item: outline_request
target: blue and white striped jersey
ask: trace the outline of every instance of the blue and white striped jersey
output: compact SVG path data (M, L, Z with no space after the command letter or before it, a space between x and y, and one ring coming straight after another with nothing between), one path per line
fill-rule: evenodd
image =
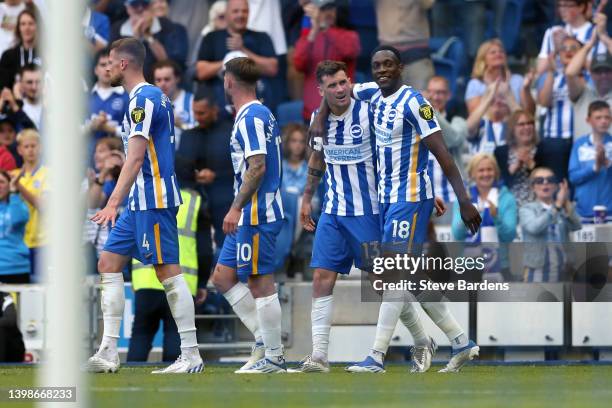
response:
M327 122L327 145L319 138L315 139L311 147L317 151L323 151L326 164L326 178L327 188L322 207L323 212L334 215L343 216L356 216L379 214L377 195L376 165L374 153L375 143L370 127L370 118L369 107L367 103L352 99L350 105L344 114L340 116L336 116L330 113ZM314 118L316 112L311 116Z
M429 150L421 143L422 139L437 131L441 130L432 108L428 101L415 89L404 85L395 93L387 97L383 97L377 85L372 82L354 85L353 92L356 98L370 103L373 130L376 138L378 171L379 177L378 195L380 203L415 202L433 198L433 190L427 170Z
M492 154L497 146L501 146L506 144L506 122L493 122L488 119L481 119L477 135L474 138L468 139L469 152L471 156L478 153L488 153Z
M152 209L171 208L178 206L182 203L179 188L174 170L175 141L174 130L174 118L171 101L165 96L159 88L144 82L137 85L130 93L128 109L124 117L122 137L126 156L128 155L128 139L135 136L143 136L148 142L143 164L131 189L128 201L129 208L136 211Z
M556 72L554 78L552 93L551 107L546 108L546 112L542 132L544 138L554 138L569 139L573 137L574 133L574 116L572 104L569 98L569 92L565 75L562 73Z
M241 188L243 178L248 168L247 159L252 156L262 154L266 155L266 170L260 186L242 210L242 214L239 225L258 225L275 222L284 218L282 202L280 191L282 174L281 143L280 131L276 120L270 110L258 101L254 100L241 107L236 116L230 142L231 157L235 176L234 185L235 196Z
M173 108L175 117L180 119L183 129L187 129L191 128L195 126L195 121L193 111L193 105L194 95L187 91L183 90L179 90L177 97L173 100Z
M547 58L550 53L554 51L554 37L553 33L557 30L563 30L566 34L575 38L583 44L586 44L591 38L595 31L595 26L591 21L587 21L582 26L575 28L568 24L562 25L555 25L548 28L545 32L538 58ZM588 57L590 59L597 54L605 54L607 49L604 43L598 39L597 39L593 48ZM558 68L561 72L563 68L557 56Z

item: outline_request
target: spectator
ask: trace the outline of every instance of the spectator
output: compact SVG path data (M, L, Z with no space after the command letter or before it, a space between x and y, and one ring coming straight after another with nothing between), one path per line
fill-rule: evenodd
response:
M561 56L560 52L563 40L568 37L574 38L581 43L585 44L591 39L594 32L594 25L590 20L590 9L592 6L592 0L557 0L557 6L563 25L555 25L547 29L544 35L539 55L538 54L537 73L539 75L545 72L549 67L549 56L552 54ZM605 53L605 48L604 44L598 44L597 53ZM558 68L560 68L557 60L555 59Z
M193 48L189 64L188 64L190 68L196 64L200 48L204 37L210 32L218 30L225 30L227 27L226 13L227 1L223 0L218 0L213 3L209 10L208 22L204 27Z
M516 202L511 192L504 186L500 187L496 186L500 176L499 167L493 155L486 153L479 153L472 158L468 165L467 172L474 184L469 190L472 202L478 209L482 218L482 223L478 232L474 236L469 232L462 221L459 210L459 205L455 203L452 225L452 234L455 240L473 242L501 242L508 243L513 241L516 235L517 215L517 209Z
M17 43L14 47L5 51L0 58L0 88L9 87L11 90L17 79L18 74L24 66L33 64L41 66L41 62L38 52L38 15L33 11L27 8L19 13L15 30L15 35Z
M8 293L0 292L0 362L3 363L7 362L12 363L20 363L24 361L25 351L25 347L21 331L19 330L16 309L12 296Z
M38 271L38 264L41 247L46 244L46 232L40 222L40 212L42 204L41 200L47 191L48 168L41 163L41 154L40 137L37 131L33 129L25 129L17 135L18 151L23 158L23 167L12 172L14 182L17 190L28 206L29 212L29 219L25 229L25 235L24 240L29 249L30 255L31 275L36 278Z
M456 28L460 27L463 34L462 38L466 46L469 59L473 60L477 52L478 48L485 38L485 31L487 27L486 14L488 0L437 0L433 6L432 11L433 33L435 37L450 37L456 35Z
M445 143L449 151L452 155L459 170L463 173L464 169L462 156L462 152L467 136L468 130L466 120L451 111L447 111L447 105L452 96L450 90L448 80L440 76L434 76L428 82L426 91L424 93L426 97L433 106L438 122L440 125ZM428 173L433 183L434 191L434 196L442 198L445 203L450 203L454 202L456 198L453 190L446 176L435 158L430 151L429 156Z
M128 96L122 87L112 87L110 73L107 69L109 62L109 49L103 49L96 54L94 72L96 78L96 82L92 88L89 98L89 119L88 126L93 135L94 142L104 137L110 136L119 136L121 131L121 125L128 106Z
M91 52L94 54L108 46L110 38L110 20L106 15L93 9L92 4L86 8L83 20L84 33L85 37L89 42Z
M277 262L276 269L280 269L290 254L294 245L297 241L303 228L296 228L299 224L299 215L300 203L304 190L307 179L307 171L308 167L307 158L307 135L304 126L297 124L291 124L286 126L283 130L282 141L283 139L283 150L282 171L283 175L281 187L281 194L283 205L283 211L286 221L283 225L277 240L276 255Z
M427 12L432 6L435 0L406 0L402 1L392 0L376 0L376 11L378 31L378 37L380 44L391 45L401 51L403 67L402 77L404 84L411 86L419 90L424 90L428 81L434 74L434 67L429 55L429 46L430 30Z
M605 28L601 19L597 25L602 27L601 31L598 27L596 32L586 44L573 57L565 70L569 97L573 104L574 114L575 119L574 126L574 142L579 137L590 132L590 128L589 123L585 120L589 106L594 100L606 100L608 104L612 104L612 56L608 53L595 55L591 61L590 70L591 84L582 78L583 71L587 65L587 56L593 48L599 36L600 31L605 32Z
M146 55L144 67L145 76L148 81L152 83L152 67L155 62L170 59L174 61L183 69L185 65L188 49L188 40L185 28L164 17L158 17L154 15L150 4L152 0L126 0L125 5L128 15L128 20L117 22L111 27L111 40L128 37L135 37L142 41L146 49Z
M19 92L23 104L22 109L37 129L41 128L43 118L42 83L42 75L40 67L33 64L22 66L20 73Z
M191 128L195 125L195 121L193 111L193 94L179 87L181 80L181 74L179 66L171 60L157 62L153 67L153 73L155 84L172 100L174 115L175 137L175 145L178 149L180 138L183 131Z
M21 167L23 161L21 157L17 151L16 134L16 130L14 125L8 118L4 117L5 118L0 117L0 146L2 146L8 150L12 156L14 161L15 161L16 167Z
M26 128L34 128L35 126L33 122L23 110L23 101L20 99L16 99L11 89L5 87L0 93L0 120L10 123L13 136L11 140L15 141L15 133ZM22 161L16 153L16 146L9 147L14 154L18 164Z
M531 73L524 78L518 74L513 74L510 70L507 63L506 54L502 42L498 39L493 39L484 42L479 48L473 68L472 73L472 77L468 83L465 95L465 101L470 115L478 107L486 91L488 86L498 81L504 84L502 88L508 88L516 101L527 111L533 114L535 110L535 102L531 95L530 88L533 77L533 73Z
M9 149L4 145L0 143L0 171L9 171L13 170L17 167L16 162Z
M494 156L487 153L479 153L472 158L468 165L467 170L469 177L474 184L470 187L469 192L472 202L477 208L482 218L482 222L477 234L471 234L466 228L461 218L458 202L454 204L451 232L455 240L479 244L475 249L478 257L493 252L499 256L486 256L485 273L501 272L506 280L510 280L509 271L509 260L507 244L513 241L516 235L517 217L517 204L512 194L506 186L498 187L500 171ZM502 245L479 245L483 243L499 243Z
M259 32L248 30L247 25L249 10L247 0L229 0L226 11L227 29L209 32L204 38L201 44L196 65L196 78L207 88L213 92L218 106L222 108L225 104L225 95L223 89L223 82L220 75L223 69L223 61L230 52L239 52L245 54L254 61L264 77L270 78L276 76L278 69L278 63L271 40L267 34ZM261 81L265 89L259 93L263 95L264 100L273 99L269 96L275 91L269 86L268 80ZM231 117L224 109L220 109L219 113L226 118Z
M275 50L275 54L279 56L287 54L287 47L281 13L281 5L279 0L249 0L249 16L247 26L251 30L259 32L265 32L270 38L273 44Z
M28 208L17 192L15 182L12 181L8 173L0 169L0 282L5 283L30 283L30 261L29 252L24 242L24 238L25 226L28 220L29 216Z
M310 18L312 28L303 32L296 44L293 56L293 61L296 69L305 74L303 95L304 103L303 117L306 121L310 119L312 113L319 105L321 101L321 96L318 89L318 84L315 73L317 64L324 60L338 60L346 63L348 68L347 75L353 79L355 75L356 60L360 51L360 44L357 32L343 28L337 26L337 7L333 1L322 0L316 3L308 3L304 8L305 12Z
M602 101L595 101L589 105L587 121L591 127L591 133L576 140L572 148L569 166L569 179L575 190L575 197L577 205L577 212L582 218L582 223L592 223L594 214L593 207L597 205L606 206L609 212L612 207L612 137L608 130L612 121L612 116L609 103ZM612 216L608 215L607 222L612 221Z
M528 282L560 282L568 260L562 243L569 241L569 233L580 229L581 223L570 200L570 193L567 179L559 183L551 169L544 167L538 167L531 172L530 181L534 192L535 200L520 206L519 217L524 242L529 243L523 246L525 271L524 280Z
M153 0L151 1L152 5L152 9L154 16L155 16L159 18L163 17L168 18L169 10L168 0Z
M210 212L208 216L201 216L197 234L198 241L199 267L209 273L213 265L212 252L212 240L216 245L217 249L221 248L225 237L222 226L224 217L230 207L234 197L233 184L233 168L231 160L230 145L233 123L230 119L222 117L212 95L208 94L197 94L193 105L194 115L197 125L183 133L177 152L177 174L180 186L197 190L203 197L202 207ZM214 237L211 238L211 222L214 229Z
M25 5L23 0L6 0L2 3L0 3L0 19L1 23L0 28L0 55L14 44L15 37L15 30L19 13L25 9Z
M469 149L470 154L481 153L493 153L496 147L502 145L506 145L507 121L511 114L519 108L507 83L498 79L493 83L488 86L486 91L482 98L479 98L479 104L469 116L467 120Z
M529 181L529 176L531 172L535 167L539 166L542 159L538 146L539 140L535 126L535 121L532 115L522 110L516 110L508 120L507 145L497 146L494 151L496 159L500 167L502 181L510 190L513 194L519 206L525 203L533 200L533 193Z

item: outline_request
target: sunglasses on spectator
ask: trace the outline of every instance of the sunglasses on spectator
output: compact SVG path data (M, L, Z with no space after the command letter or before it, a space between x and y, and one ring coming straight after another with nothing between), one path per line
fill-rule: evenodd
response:
M578 45L566 45L560 47L560 51L568 52L580 50L578 49L582 48Z
M556 184L557 182L556 177L552 176L548 176L550 177L536 177L533 179L533 183L536 184L546 184L544 183L552 184Z

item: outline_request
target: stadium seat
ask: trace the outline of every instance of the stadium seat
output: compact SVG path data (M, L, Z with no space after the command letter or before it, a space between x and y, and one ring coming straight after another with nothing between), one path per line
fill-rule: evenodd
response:
M430 38L429 45L432 53L431 58L434 65L435 73L446 78L449 82L451 91L456 97L458 94L458 88L462 88L465 81L467 63L466 62L466 52L464 44L458 37L453 37L445 38L438 37L434 38Z
M292 101L279 104L277 108L277 119L279 126L283 127L284 126L291 123L303 123L303 119L302 115L303 109L303 101Z

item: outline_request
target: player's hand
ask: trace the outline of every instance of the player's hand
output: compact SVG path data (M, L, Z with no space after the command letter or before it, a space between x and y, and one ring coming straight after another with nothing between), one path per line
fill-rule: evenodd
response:
M317 138L320 138L323 142L324 145L327 144L326 135L324 131L325 129L325 125L323 120L318 113L316 114L312 123L309 127L308 132L308 146L313 146L315 145L313 141Z
M478 211L474 205L469 201L460 202L460 212L461 218L465 225L468 230L474 235L478 230L482 221L482 219Z
M557 193L556 202L556 206L559 207L564 207L568 200L569 194L569 187L567 179L563 179L559 184L559 189Z
M303 201L301 206L300 213L300 220L303 227L306 231L313 232L316 226L313 219L311 218L312 208L311 203Z
M227 38L226 43L228 49L233 51L238 50L242 50L243 46L243 40L241 35L236 34L232 34Z
M197 291L195 299L195 304L199 306L200 305L204 303L207 297L208 293L207 289L205 288L198 288Z
M112 227L114 227L116 222L117 214L118 216L117 208L109 205L108 205L96 213L92 218L91 216L91 221L103 226L107 226L110 221Z
M440 217L446 213L446 207L444 201L439 197L435 197L434 202L434 207L436 211L435 215L436 217Z
M209 169L202 169L200 170L195 170L195 179L197 183L204 184L208 184L212 183L215 179L216 175L216 173Z
M223 221L223 232L227 235L233 233L237 230L241 215L242 211L233 207L231 207L225 217Z

